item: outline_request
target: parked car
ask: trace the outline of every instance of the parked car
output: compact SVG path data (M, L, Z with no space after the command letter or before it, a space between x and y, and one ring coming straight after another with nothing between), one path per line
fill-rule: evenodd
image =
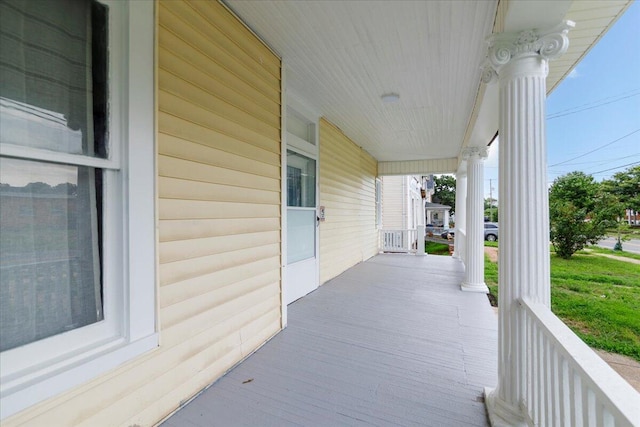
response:
M488 241L498 241L499 229L498 224L494 223L484 223L484 239ZM446 239L455 237L455 229L445 229L440 235L441 238Z
M498 225L499 224L486 222L485 224L484 222L484 239L488 241L497 241L498 239L499 233L499 229Z

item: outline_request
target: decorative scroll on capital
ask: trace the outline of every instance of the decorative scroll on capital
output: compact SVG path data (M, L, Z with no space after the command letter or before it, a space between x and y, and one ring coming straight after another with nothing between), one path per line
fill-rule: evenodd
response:
M488 157L488 151L487 147L467 147L462 150L462 156L463 160L468 160L473 158L477 158L483 160Z
M501 33L490 36L487 41L489 47L487 58L482 69L482 82L489 83L494 81L501 68L514 59L524 57L539 56L546 60L554 59L565 53L569 46L568 31L574 27L575 23L571 21L565 21L558 26L544 30L528 30L516 33Z
M481 79L483 83L488 84L494 83L497 79L498 75L492 64L491 64L487 58L482 66L482 70Z

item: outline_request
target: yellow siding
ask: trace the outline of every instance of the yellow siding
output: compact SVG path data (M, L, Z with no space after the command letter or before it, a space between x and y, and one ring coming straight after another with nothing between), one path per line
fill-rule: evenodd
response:
M369 258L377 253L377 231L375 221L375 181L377 170L376 160L346 137L340 130L325 120L320 121L320 163L319 168L320 204L326 208L326 220L320 224L320 283L324 283L356 264Z
M154 424L258 347L280 329L280 203L281 198L280 139L280 61L217 1L160 1L158 5L158 131L159 301L160 348L68 393L35 406L8 420L6 425L65 426L148 426Z

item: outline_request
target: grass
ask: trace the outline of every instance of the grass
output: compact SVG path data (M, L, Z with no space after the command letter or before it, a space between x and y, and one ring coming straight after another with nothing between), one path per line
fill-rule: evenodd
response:
M588 246L588 251L593 252L611 255L619 256L634 259L640 260L640 254L633 253L624 251L616 251L609 249L596 246ZM580 253L583 254L587 253L587 251L581 251ZM623 249L624 247L624 241L623 243Z
M425 243L425 251L427 254L438 255L449 255L449 245L447 244L428 241L426 242Z
M592 254L581 253L574 255L570 260L565 260L555 255L551 255L551 293L552 311L561 319L584 341L592 347L628 356L640 361L640 265L607 258ZM493 297L497 299L497 265L485 257L485 280Z

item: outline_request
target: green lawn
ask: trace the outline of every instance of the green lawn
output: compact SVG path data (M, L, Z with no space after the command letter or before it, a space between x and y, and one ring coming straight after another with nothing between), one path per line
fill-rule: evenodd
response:
M579 336L591 347L629 356L640 361L640 265L611 259L593 254L579 253L566 260L551 254L551 287L552 311L559 317ZM497 264L493 263L485 256L485 280L493 296L497 298Z
M438 255L449 255L449 245L447 244L428 241L426 242L425 243L425 251L427 254Z

